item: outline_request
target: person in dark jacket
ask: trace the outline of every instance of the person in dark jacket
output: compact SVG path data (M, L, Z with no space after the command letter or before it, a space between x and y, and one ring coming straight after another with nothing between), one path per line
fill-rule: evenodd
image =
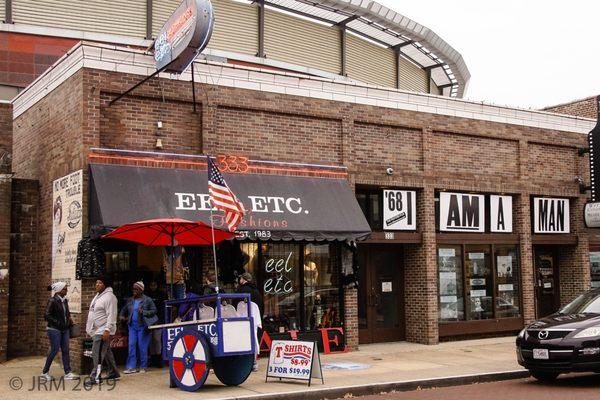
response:
M129 374L137 372L145 373L147 368L148 360L148 350L151 336L148 327L155 324L158 320L156 307L151 298L143 294L144 288L143 282L139 281L133 284L133 297L129 298L120 313L120 319L126 321L129 328L128 339L128 356L124 373ZM139 361L140 369L137 369L138 361L136 351L140 354Z
M66 297L67 291L67 283L60 281L48 286L48 290L53 292L54 294L48 301L46 308L44 317L47 322L47 333L50 343L50 348L42 373L42 377L48 381L54 379L49 373L50 367L59 349L61 349L63 366L65 374L64 379L71 380L79 378L71 371L69 353L69 330L73 323L70 313Z
M264 306L262 296L254 281L253 277L249 272L245 272L239 276L238 281L239 285L237 289L237 293L250 293L251 301L255 303L259 308L261 315L263 315L264 310Z

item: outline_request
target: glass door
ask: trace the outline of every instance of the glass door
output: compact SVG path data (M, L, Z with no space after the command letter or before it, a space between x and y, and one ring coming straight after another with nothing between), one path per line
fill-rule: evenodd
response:
M540 247L534 247L534 259L536 283L536 313L537 318L545 317L557 311L559 306L560 298L559 296L558 275L555 250L550 247Z
M358 301L359 337L361 343L368 343L405 340L403 289L403 272L401 260L401 251L400 247L384 246L359 246L359 258L361 269Z

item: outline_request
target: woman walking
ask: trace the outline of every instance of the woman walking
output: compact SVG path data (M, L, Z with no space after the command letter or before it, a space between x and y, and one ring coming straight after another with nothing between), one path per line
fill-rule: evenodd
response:
M69 350L69 330L73 323L70 313L66 297L67 291L67 283L60 281L48 286L48 290L52 291L54 294L48 301L45 312L45 319L47 322L47 333L50 343L50 349L41 376L48 381L54 379L49 373L50 367L60 347L62 355L62 361L65 374L64 379L71 380L79 377L72 373L70 365Z
M128 299L120 314L121 319L127 322L128 328L128 356L124 373L129 374L137 372L145 373L148 361L148 350L151 336L148 327L154 324L158 321L157 310L155 305L151 298L143 294L144 288L143 282L139 281L133 284L133 297ZM139 361L136 355L136 351L139 352Z

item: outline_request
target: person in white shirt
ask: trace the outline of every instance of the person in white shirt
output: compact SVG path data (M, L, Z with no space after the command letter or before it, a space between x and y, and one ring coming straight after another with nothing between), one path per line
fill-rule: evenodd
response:
M93 299L90 305L86 325L86 331L89 336L93 338L92 355L94 369L91 374L92 382L97 382L100 380L101 366L104 361L107 368L107 372L106 379L119 379L120 375L117 369L113 353L110 347L110 337L116 333L118 311L117 304L117 299L112 290L112 280L108 277L97 278L95 286L97 294Z

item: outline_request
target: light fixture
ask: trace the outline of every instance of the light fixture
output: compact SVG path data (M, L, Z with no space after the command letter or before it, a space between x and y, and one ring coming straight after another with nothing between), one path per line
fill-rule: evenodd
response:
M155 148L158 149L162 149L163 147L162 139L161 138L157 138L156 141Z

